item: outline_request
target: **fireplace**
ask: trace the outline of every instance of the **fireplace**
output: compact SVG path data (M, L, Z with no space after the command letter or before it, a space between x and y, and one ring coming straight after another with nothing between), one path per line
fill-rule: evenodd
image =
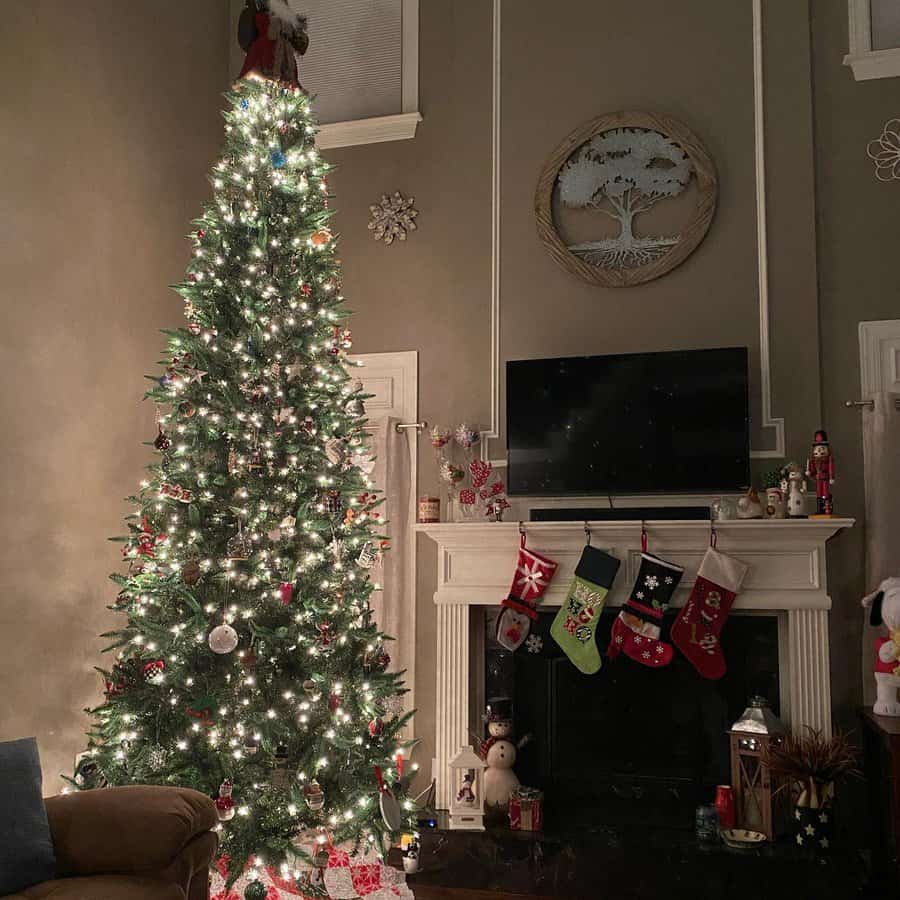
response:
M635 793L652 789L671 792L665 780L689 772L679 784L706 785L728 780L721 764L724 745L708 746L696 761L682 743L691 734L720 734L740 714L749 695L758 689L792 730L807 725L831 733L831 711L828 619L831 603L826 584L826 540L853 524L853 519L833 519L735 521L715 524L718 548L750 565L748 575L723 634L730 673L720 684L704 684L693 670L682 672L680 661L664 672L626 673L624 659L608 665L595 676L578 676L568 663L557 662L555 696L559 696L560 679L572 679L568 689L591 693L616 678L615 687L589 706L605 719L591 720L595 743L608 741L611 735L633 742L629 753L613 743L606 756L622 765L635 758L634 772L610 766L594 788L623 799L621 817L635 805ZM436 700L435 757L432 764L439 808L446 808L455 787L447 764L461 746L471 743L473 732L482 733L479 715L486 699L484 613L497 605L510 586L520 535L517 523L474 523L432 523L416 527L437 543ZM621 569L606 602L610 618L626 599L640 566L642 525L648 536L651 551L686 568L672 603L673 612L685 602L711 537L709 523L682 520L638 521L590 523L591 542L622 560ZM548 616L563 602L585 540L584 522L531 522L524 524L528 546L559 562L559 568L541 606ZM762 670L741 663L739 649L745 627L754 632L747 642L764 641L767 662ZM524 753L518 773L525 784L550 771L538 747ZM532 730L546 729L547 713L534 703ZM686 729L670 717L685 709L696 725ZM668 756L682 761L682 768L660 773L659 766ZM563 736L581 720L559 712ZM526 706L519 697L516 705L517 727L523 732ZM683 809L693 804L680 801L672 807L672 821L683 821ZM631 716L629 729L599 725ZM585 740L579 748L593 759L595 749ZM669 716L664 728L651 725L661 715ZM557 727L557 746L547 745L559 757L560 731ZM552 676L544 670L539 676L544 685ZM613 715L616 702L626 707ZM683 677L691 690L679 688ZM632 736L646 735L640 744ZM642 699L625 704L632 695Z
M633 824L692 829L695 806L712 800L717 784L730 782L727 728L740 716L752 694L770 697L775 713L780 709L778 618L770 615L733 615L723 637L729 671L720 681L705 680L678 654L665 670L650 670L622 656L593 675L583 675L571 663L549 634L555 610L542 613L531 630L542 646L509 653L493 640L496 607L484 610L484 697L509 697L513 700L517 737L530 737L519 753L516 771L522 783L545 790L545 820L548 826ZM605 648L617 610L605 610L597 627L597 647Z

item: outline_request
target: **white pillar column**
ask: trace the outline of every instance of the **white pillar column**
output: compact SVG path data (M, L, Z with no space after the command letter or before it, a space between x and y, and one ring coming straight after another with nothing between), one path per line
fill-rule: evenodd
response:
M791 730L796 732L804 726L810 726L823 732L826 737L831 735L830 661L829 652L828 627L829 616L827 609L790 609L788 613L789 680L790 716Z
M436 723L436 757L432 774L436 780L438 809L448 809L454 788L447 763L462 746L471 744L468 732L469 712L469 606L439 604L437 608Z

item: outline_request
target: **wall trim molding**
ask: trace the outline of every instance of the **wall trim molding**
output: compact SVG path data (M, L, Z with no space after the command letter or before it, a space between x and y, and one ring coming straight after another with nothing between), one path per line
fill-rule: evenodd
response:
M398 114L326 124L321 126L316 141L316 145L319 150L415 138L418 124L423 118L419 112L406 112Z
M752 0L753 42L754 140L758 273L760 355L761 431L775 429L775 447L769 450L750 450L750 458L783 458L785 454L785 419L772 415L772 397L768 244L765 151L765 117L762 0ZM501 150L502 0L493 0L492 119L492 265L490 302L491 332L491 369L490 428L482 432L481 457L490 460L490 441L499 437L500 411L500 362L501 247Z
M784 419L772 416L772 406L768 255L767 203L765 155L765 112L763 46L763 21L762 0L753 0L753 52L755 183L757 218L757 239L761 382L760 386L762 409L761 430L775 428L775 447L770 450L750 450L751 458L785 458L785 434Z
M490 401L490 427L482 433L480 457L486 461L490 458L490 440L499 438L500 412L500 352L501 232L501 121L502 29L502 0L493 0L492 17L492 91L491 234L491 292L490 315L491 324L490 371L491 394Z

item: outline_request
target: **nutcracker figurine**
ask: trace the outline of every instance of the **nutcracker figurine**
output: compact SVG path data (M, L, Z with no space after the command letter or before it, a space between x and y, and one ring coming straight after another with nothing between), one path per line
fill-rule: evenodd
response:
M815 434L810 456L807 463L806 472L807 477L814 479L816 486L817 516L824 517L829 517L833 515L833 501L831 489L835 478L835 466L828 439L827 434L824 430L817 430Z

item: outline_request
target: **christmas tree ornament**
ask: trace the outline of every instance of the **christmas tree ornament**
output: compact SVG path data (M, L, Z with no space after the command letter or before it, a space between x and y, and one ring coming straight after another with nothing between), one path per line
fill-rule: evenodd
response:
M268 886L260 879L249 881L244 889L243 896L245 900L266 900L270 896Z
M313 811L319 811L324 807L325 795L324 791L316 779L312 779L304 785L303 790L304 799L308 807Z
M161 745L155 744L148 750L147 762L148 768L155 773L161 771L166 765L168 758L168 753Z
M336 490L327 490L322 493L320 501L323 507L325 512L332 516L336 516L340 514L344 507L344 502L340 491Z
M368 541L364 543L357 559L357 564L364 569L370 569L375 566L378 560L378 554L374 542Z
M340 709L341 705L341 698L338 693L332 692L329 696L328 702L329 710L333 713Z
M304 692L308 698L313 699L317 698L320 692L317 683L311 679L305 679L302 685Z
M496 621L495 637L499 644L510 651L515 651L525 640L528 635L532 621L536 620L538 604L557 569L557 563L531 550L526 547L526 535L523 530L520 537L520 545L512 585L506 598L501 602L502 610Z
M270 156L270 160L273 168L278 169L285 168L287 161L287 159L282 151L279 149L271 152Z
M189 418L194 416L196 412L196 406L191 402L186 400L179 404L179 410L184 417Z
M227 540L226 549L228 558L233 561L243 561L248 559L252 552L252 543L244 532L239 524L237 533Z
M234 803L232 797L233 787L232 783L229 779L225 779L220 785L215 803L216 810L219 821L224 822L230 821L235 815Z
M391 832L399 831L403 823L403 817L401 807L393 788L384 780L380 766L375 766L374 769L376 781L379 789L379 807L384 825Z
M209 635L208 642L210 649L215 653L219 655L229 654L237 647L239 639L237 633L230 625L223 623L212 630Z
M148 662L143 665L142 671L144 680L148 683L155 683L159 681L163 675L165 668L165 662L162 658Z
M302 430L308 435L314 434L316 430L315 421L311 416L306 416L303 420L301 426Z
M362 417L366 415L366 410L363 400L358 395L363 389L363 385L361 381L357 380L354 385L355 396L351 397L345 405L345 410L349 416Z
M342 463L346 456L346 443L339 438L333 437L327 440L325 444L325 450L326 458L334 465L338 465Z
M229 475L234 475L238 473L240 469L240 467L237 454L233 448L231 448L228 453L227 460L227 470Z
M167 451L171 448L172 444L171 438L169 436L164 430L160 422L158 425L158 433L154 441L154 445L155 449L161 452Z
M196 559L191 559L181 568L181 578L184 583L189 586L193 586L197 584L202 576L202 569L199 563Z
M618 572L620 561L609 554L589 545L584 547L566 597L551 626L550 634L580 672L587 674L597 673L601 666L600 654L596 645L596 628L609 591Z
M309 240L313 247L320 248L325 247L332 238L332 235L329 229L325 228L321 228L311 234Z
M260 742L256 735L248 734L244 736L243 745L243 749L246 754L250 756L253 756L257 754L259 750Z
M290 604L294 594L294 584L287 582L282 582L279 586L279 595L282 605L286 606Z
M634 661L651 668L659 668L669 665L673 655L672 645L661 639L662 617L683 575L683 568L650 553L644 549L641 556L641 563L637 578L629 599L623 606L613 625L608 654L610 661L623 653ZM642 547L647 545L642 539Z
M820 517L825 518L833 516L833 500L831 488L835 480L835 463L826 431L820 429L815 432L812 448L806 465L806 476L815 480L817 509L816 514L810 518Z
M720 636L748 571L747 565L711 546L707 549L689 598L673 623L670 634L673 643L705 679L719 679L726 673L726 663L720 640Z
M371 738L375 738L381 735L384 730L384 724L380 717L375 717L368 723L368 733Z

